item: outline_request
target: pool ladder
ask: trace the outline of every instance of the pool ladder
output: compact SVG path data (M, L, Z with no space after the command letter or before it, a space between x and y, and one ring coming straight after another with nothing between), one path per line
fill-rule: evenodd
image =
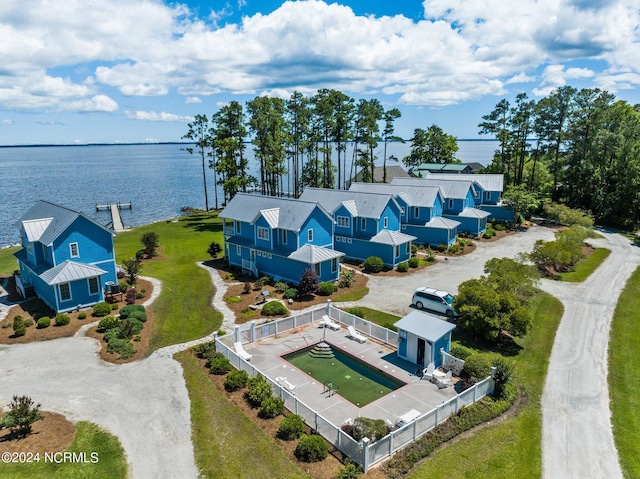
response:
M327 397L330 397L336 394L339 390L339 386L336 385L330 381L325 381L324 384L324 388L323 393L328 394Z

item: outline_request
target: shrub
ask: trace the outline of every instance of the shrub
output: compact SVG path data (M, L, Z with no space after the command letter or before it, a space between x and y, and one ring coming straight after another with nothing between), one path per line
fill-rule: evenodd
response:
M281 294L285 293L288 288L288 287L287 283L283 282L279 281L281 282L277 282L274 286L275 291L280 294Z
M29 396L20 396L14 395L9 406L9 410L0 420L0 430L4 427L10 428L13 434L19 438L23 438L31 433L33 423L41 419L41 415L39 411L41 404L35 404Z
M70 322L70 316L64 313L58 313L54 318L55 327L56 326L61 326L68 325Z
M246 387L248 380L248 373L243 370L232 370L227 376L224 383L224 386L227 391L236 391Z
M16 337L20 337L25 335L26 333L26 327L23 320L22 316L19 315L14 317L13 322L13 326L14 336Z
M140 321L131 317L122 320L119 326L122 334L126 338L130 338L134 335L140 333L143 328L143 323Z
M138 320L139 321L143 323L147 321L147 315L145 311L135 310L130 313L129 318Z
M207 255L208 253L211 257L213 259L217 258L217 256L221 251L222 253L222 249L219 243L215 242L212 242L209 246L207 250Z
M130 286L126 281L120 281L119 284L120 292L122 293L126 293Z
M375 256L371 256L366 258L363 264L365 273L378 273L383 269L384 265L383 260L379 257Z
M461 345L455 345L453 346L452 346L449 352L452 355L462 360L464 360L475 353L471 349Z
M136 292L135 288L131 288L127 291L126 296L126 301L127 305L131 305L135 304Z
M306 462L315 462L320 461L326 458L328 454L328 446L324 439L318 435L308 435L301 438L294 452L294 454L299 461Z
M211 342L203 343L199 344L193 347L193 349L198 357L203 359L208 358L211 353L216 352L216 347L214 341L209 341Z
M242 302L242 298L238 296L232 296L228 298L227 297L226 302L229 304L238 303Z
M353 270L347 269L343 269L340 274L340 279L338 284L339 288L347 288L351 286L355 280L355 274Z
M141 341L141 336L140 334L136 334L133 338L134 343L135 342L137 342Z
M209 368L212 374L223 375L229 372L232 368L229 359L225 357L220 353L216 353L209 359L208 364Z
M118 339L126 339L124 338L123 338L119 327L115 327L108 330L104 333L103 338L107 343L109 343L113 340Z
M465 359L463 370L468 376L477 380L481 380L485 378L490 374L491 370L491 363L487 356L482 354L472 354Z
M132 312L137 311L145 312L145 307L142 305L127 305L120 309L120 317L121 319L125 319L129 317L129 316Z
M417 268L419 265L419 258L415 257L410 257L407 263L409 267L413 268Z
M416 244L412 244L411 247L411 254L413 255L417 254L418 250L418 246Z
M109 330L115 328L119 327L120 321L119 319L113 316L107 316L99 321L97 328L97 332L104 332Z
M29 318L25 318L27 319L24 319L24 324L26 328L27 328L33 325L34 323L33 319Z
M135 295L135 299L143 299L145 296L145 294L141 292L136 292Z
M497 232L501 231L505 231L506 227L502 224L500 223L496 223L493 227Z
M268 301L262 308L262 314L266 316L286 315L288 312L287 308L283 304L278 301Z
M271 388L264 377L258 373L257 375L250 378L247 383L247 391L245 394L246 398L252 406L256 407L260 406L265 399L272 396Z
M304 433L305 425L303 419L298 415L294 414L290 414L283 419L280 424L277 433L278 437L284 440L292 440L297 439Z
M293 288L289 288L284 292L283 297L285 299L293 299L297 296L298 292L297 289Z
M154 232L148 232L143 234L140 240L141 243L144 247L144 254L148 257L153 257L157 255L155 250L159 245L159 236Z
M508 384L512 381L515 369L514 363L503 358L499 357L493 362L496 369L494 375L495 384L494 391L494 396L500 399L506 399L508 390L507 388Z
M114 311L118 310L119 306L117 303L113 303L112 305L111 303L111 310ZM86 318L86 314L85 312L85 316Z
M284 400L278 397L272 396L265 399L261 404L258 416L265 419L270 419L274 418L283 413L284 407Z
M326 281L324 282L320 282L318 286L317 293L319 295L324 296L328 296L334 293L338 288L331 282Z
M361 318L364 318L364 314L361 308L357 307L349 307L351 308L347 308L345 311L353 315L357 316Z
M92 316L97 317L103 317L109 315L111 312L111 307L108 303L104 302L99 302L93 306L92 312Z
M462 247L466 246L467 242L467 240L463 238L458 238L458 244Z
M449 248L448 252L451 254L457 254L460 250L460 245L456 243L452 245Z
M51 322L50 318L48 316L44 316L40 318L39 318L37 322L37 329L43 329L49 327Z
M482 236L485 239L489 239L495 236L496 234L496 230L490 227L488 227Z
M87 313L83 311L78 314L78 319L81 320L86 319L87 315Z
M436 246L436 249L437 251L442 253L447 250L447 245L441 243Z
M261 289L270 282L270 278L267 276L263 276L261 277L255 281L254 286L254 290L259 290Z
M250 282L245 282L244 285L244 292L245 294L249 294L251 291L252 287Z
M133 356L137 352L130 340L117 338L112 338L108 343L107 352L115 353L119 354L121 359L128 359Z
M409 266L408 262L401 262L400 264L399 262L396 268L398 272L407 272L409 268Z
M388 434L388 427L384 420L380 419L373 419L365 417L359 417L354 420L352 435L355 440L358 441L365 437L369 438L372 443L385 436Z
M357 479L362 472L361 467L354 463L350 462L340 469L335 479Z
M297 291L299 297L306 297L314 294L317 290L319 282L318 275L313 269L308 268L304 270L298 285Z
M432 251L430 250L427 251L426 261L429 263L435 262L436 258Z

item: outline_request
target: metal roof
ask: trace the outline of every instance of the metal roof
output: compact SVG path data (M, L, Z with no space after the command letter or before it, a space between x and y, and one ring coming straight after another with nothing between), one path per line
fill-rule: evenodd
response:
M349 209L353 204L355 207L355 212L354 216L368 218L379 219L390 200L398 205L392 195L388 193L383 194L371 192L365 192L346 190L337 190L317 188L307 188L299 198L303 200L317 202L328 211L333 214L344 204ZM353 214L353 210L349 211Z
M45 218L43 219L38 219L23 221L22 224L25 230L26 235L29 242L39 241L41 237L44 232L48 227L53 219L54 218Z
M455 177L454 179L440 179L441 174L436 175L429 175L425 178L397 178L393 179L391 184L395 186L401 185L404 186L441 186L445 198L464 199L467 195L470 188L475 195L475 188L472 181L458 178L460 175L449 175Z
M84 264L65 260L64 262L40 274L41 279L50 286L89 278L93 277L97 277L107 273L105 270L92 265Z
M438 196L444 199L444 195L439 185L432 185L426 186L417 184L408 186L393 183L404 179L393 179L392 184L366 183L352 183L349 190L350 191L376 193L388 194L401 197L409 206L428 207L433 207Z
M339 257L344 256L344 253L323 247L307 244L306 244L289 255L288 258L297 261L309 264L316 264Z
M262 214L273 229L278 228L298 232L312 213L314 209L318 208L333 221L330 215L319 205L314 202L293 199L238 193L227 205L219 215L219 217L253 224L258 218Z
M418 239L414 236L399 232L387 230L383 230L368 240L371 242L395 246L407 243Z
M50 220L46 228L40 232L38 241L46 245L50 245L69 225L79 217L82 217L106 231L112 235L116 234L83 213L72 210L67 208L44 200L40 200L25 213L18 224L20 226L31 229L33 233L37 232L39 226L35 227L29 223L34 222ZM29 226L24 226L26 222Z
M435 216L428 222L423 226L436 229L444 229L451 230L455 228L461 224L460 222L446 218Z
M412 169L412 172L417 171L431 172L450 171L463 171L468 168L471 168L467 164L463 163L459 164L455 163L447 163L443 164L439 163L424 163Z
M485 218L491 215L489 214L491 213L475 208L464 208L457 216L461 217L472 218Z
M396 328L403 330L434 343L453 330L456 326L440 318L424 312L414 310L395 323Z
M486 191L503 191L504 183L504 174L457 174L440 173L436 174L431 174L427 177L437 179L437 178L457 180L462 179L472 181L477 184Z

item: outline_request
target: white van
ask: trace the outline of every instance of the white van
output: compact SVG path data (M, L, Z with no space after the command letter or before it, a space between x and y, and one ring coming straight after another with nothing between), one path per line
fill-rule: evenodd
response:
M427 287L420 287L413 293L412 304L419 309L427 309L439 312L445 314L449 317L458 316L457 311L453 308L454 297L447 292Z

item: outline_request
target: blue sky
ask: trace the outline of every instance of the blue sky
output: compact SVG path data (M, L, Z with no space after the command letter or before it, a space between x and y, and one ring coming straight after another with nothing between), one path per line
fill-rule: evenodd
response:
M231 99L243 103L261 94L287 98L295 89L310 96L321 87L338 89L355 98L378 98L386 108L398 107L403 115L395 124L398 134L410 138L414 128L436 124L459 138L479 138L477 125L502 97L512 101L519 92L537 100L559 86L600 87L631 103L640 103L640 9L635 0L470 0L334 1L307 0L293 1L251 0L166 2L152 0L66 0L52 3L46 0L3 0L0 4L0 145L51 143L58 144L106 142L179 141L195 113L210 116Z

